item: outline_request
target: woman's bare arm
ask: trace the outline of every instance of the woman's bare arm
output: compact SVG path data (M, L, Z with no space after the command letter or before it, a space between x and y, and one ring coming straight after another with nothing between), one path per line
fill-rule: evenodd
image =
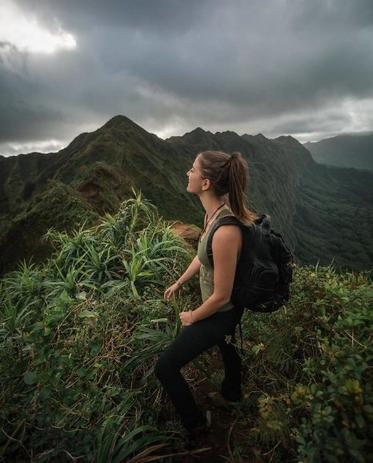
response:
M196 255L187 269L182 276L180 276L176 283L180 286L181 286L190 279L197 273L201 270L200 269L201 264L199 260L197 255Z
M173 284L168 288L166 289L164 293L164 298L169 301L171 297L177 292L179 288L195 274L200 271L199 270L201 265L197 255L195 257L187 269L181 277Z

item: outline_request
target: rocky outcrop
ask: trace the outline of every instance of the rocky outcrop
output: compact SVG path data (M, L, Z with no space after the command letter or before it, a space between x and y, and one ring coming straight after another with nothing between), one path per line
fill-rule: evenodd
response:
M174 222L171 228L174 233L178 236L184 239L193 249L197 250L198 245L198 241L201 229L192 224L185 224L181 222Z

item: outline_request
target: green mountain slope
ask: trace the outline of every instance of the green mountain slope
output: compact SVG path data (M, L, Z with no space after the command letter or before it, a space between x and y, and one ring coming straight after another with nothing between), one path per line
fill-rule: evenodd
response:
M43 260L48 252L41 237L51 226L61 230L70 229L84 222L92 224L105 212L114 213L122 201L130 197L133 186L156 205L164 218L198 225L202 223L203 211L198 199L186 192L187 179L186 174L198 152L207 149L219 149L229 152L240 150L250 165L250 180L247 192L249 206L259 213L265 212L271 215L274 228L285 236L300 263L311 264L318 262L328 264L333 258L337 267L361 270L372 268L373 257L372 240L372 174L351 169L328 168L314 162L308 150L292 137L280 137L271 141L260 134L255 136L246 135L240 136L233 132L210 133L199 128L182 136L163 140L147 132L125 116L116 116L96 131L79 135L64 149L57 153L45 154L36 153L0 159L0 273L13 269L21 258L31 258L35 261ZM56 205L54 198L61 195L65 198Z
M320 163L342 167L352 167L358 169L365 169L373 171L373 133L363 133L361 134L346 134L322 140L318 142L310 142L303 145L311 152L313 159Z
M258 211L270 212L273 220L273 226L284 234L293 247L297 260L303 263L328 265L331 261L340 269L367 270L373 268L373 243L371 238L373 234L373 174L363 171L325 166L313 161L310 154L298 141L291 137L281 137L271 140L266 139L263 135L251 136L247 135L239 136L232 132L212 134L196 130L182 137L169 139L173 142L192 142L198 152L205 149L240 150L248 160L251 167L251 184L249 190L249 197Z
M373 225L373 190L373 175L368 172L314 164L304 175L297 191L297 208L293 223L297 234L298 246L296 252L301 261L314 263L319 259L320 263L325 264L333 258L338 267L356 270L371 269L373 260L373 243L372 239Z
M188 222L199 222L203 215L197 200L186 192L186 173L193 159L193 154L182 149L176 150L168 143L147 132L126 117L118 116L93 133L79 135L69 146L55 154L44 154L36 153L8 158L1 158L0 163L1 176L0 199L0 273L11 269L21 257L32 258L36 261L44 258L45 252L40 249L45 247L39 239L41 248L33 240L22 250L18 245L17 252L12 253L16 242L21 243L27 242L32 229L19 226L18 216L36 226L37 218L29 216L35 208L44 210L43 219L37 227L39 238L52 226L62 230L66 226L60 221L56 222L53 201L55 185L65 185L73 192L77 193L85 207L91 208L97 215L116 211L122 201L130 196L132 186L142 190L145 196L155 202L164 217L170 219L176 218ZM69 225L74 226L86 218L79 208L73 214L67 200L65 208L60 209L61 214L65 210Z

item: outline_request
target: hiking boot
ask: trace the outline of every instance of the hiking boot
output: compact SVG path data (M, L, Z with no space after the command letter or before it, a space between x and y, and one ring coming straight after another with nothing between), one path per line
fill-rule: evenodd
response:
M205 442L209 435L211 430L211 413L209 410L206 412L206 416L202 417L200 421L196 425L191 428L189 427L187 428L188 434L187 438L188 444L188 448L195 447L201 445Z
M232 402L237 402L241 400L242 399L241 382L239 377L235 380L234 380L230 378L224 378L221 385L221 394L225 400Z

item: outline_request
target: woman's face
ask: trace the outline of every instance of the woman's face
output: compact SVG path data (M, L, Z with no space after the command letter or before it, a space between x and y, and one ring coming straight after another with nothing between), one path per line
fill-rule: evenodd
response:
M187 175L189 179L187 187L187 191L192 193L196 193L197 194L203 192L202 187L205 183L205 179L202 177L200 165L198 157L197 157L193 163L191 169L187 172L186 176Z

